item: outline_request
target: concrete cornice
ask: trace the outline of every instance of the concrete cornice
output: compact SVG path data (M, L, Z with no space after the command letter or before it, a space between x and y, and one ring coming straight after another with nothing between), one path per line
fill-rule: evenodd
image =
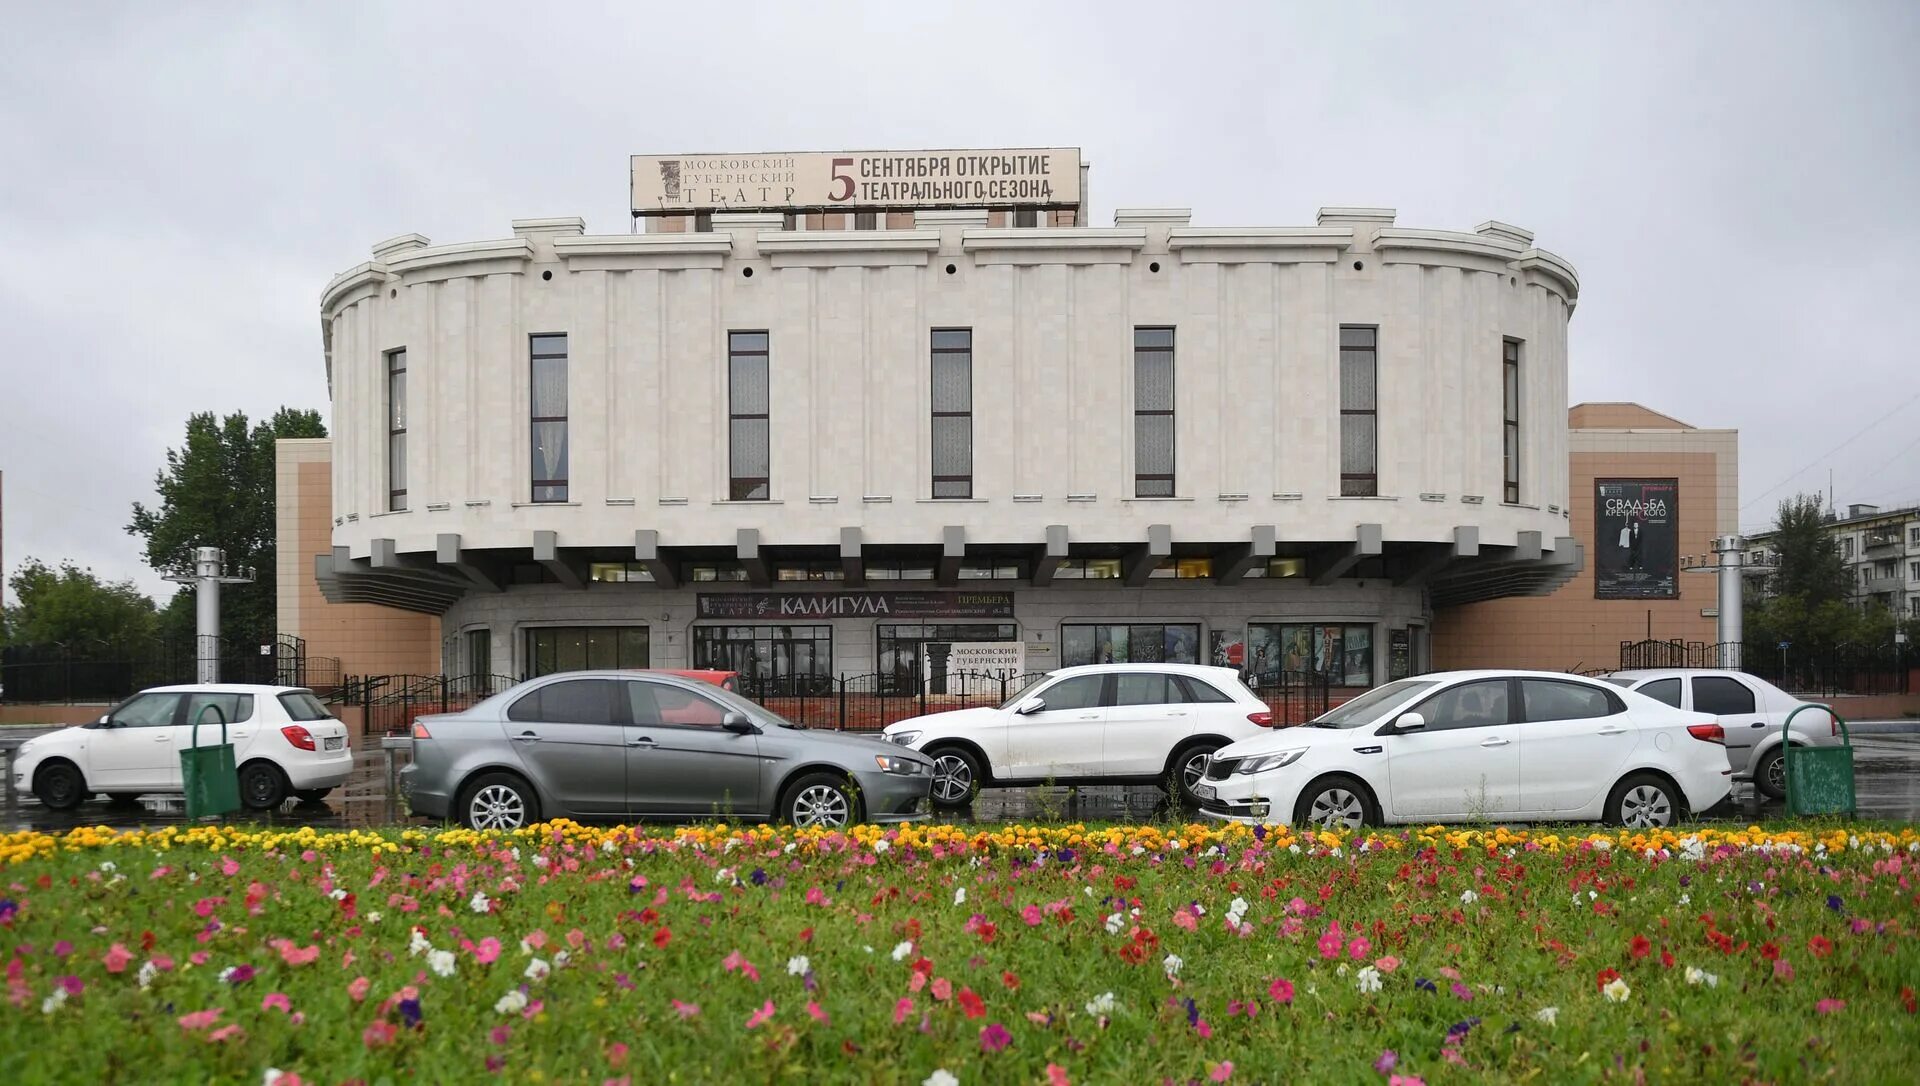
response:
M1571 264L1555 254L1538 248L1529 248L1520 254L1519 261L1520 268L1554 280L1570 305L1576 303L1579 290L1577 274Z
M1032 264L1047 263L1128 263L1147 243L1147 231L1142 228L1095 228L1062 227L1058 228L1010 228L968 229L961 233L962 250L974 254L980 263Z
M1381 229L1372 246L1376 252L1385 253L1393 250L1429 252L1488 258L1509 262L1518 259L1523 251L1520 244L1507 239L1460 232L1387 227Z
M387 266L378 262L365 262L337 276L323 289L321 300L322 316L331 316L333 311L359 294L370 293L387 281Z
M1353 229L1348 227L1208 228L1178 227L1169 232L1167 247L1190 262L1205 263L1269 261L1277 262L1332 262L1353 243Z
M386 270L398 276L456 265L479 263L525 263L533 258L533 246L526 237L509 238L429 247L411 250L388 261Z
M940 233L936 230L892 230L888 231L763 231L756 235L757 247L762 254L819 252L826 253L893 252L934 252L940 247Z
M733 244L730 233L657 233L651 234L559 236L551 241L556 253L563 258L590 256L662 256L708 254L726 255L731 253Z

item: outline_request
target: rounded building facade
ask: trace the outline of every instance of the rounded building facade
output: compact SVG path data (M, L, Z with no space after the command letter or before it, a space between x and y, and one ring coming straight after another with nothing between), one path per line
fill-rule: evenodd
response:
M579 219L519 220L510 239L435 246L415 234L391 240L326 288L321 308L333 412L332 547L313 567L327 600L390 605L440 615L447 671L524 675L576 666L726 667L761 682L803 682L932 666L956 644L1013 647L1024 671L1105 659L1226 661L1258 671L1306 665L1353 687L1424 667L1434 610L1467 601L1551 591L1581 564L1569 531L1566 326L1578 296L1575 272L1520 229L1491 221L1471 233L1399 228L1389 210L1325 208L1307 228L1194 228L1184 211L1119 211L1112 227L989 227L987 212L927 211L885 218L889 229L805 230L778 214L714 214L709 232L588 235Z

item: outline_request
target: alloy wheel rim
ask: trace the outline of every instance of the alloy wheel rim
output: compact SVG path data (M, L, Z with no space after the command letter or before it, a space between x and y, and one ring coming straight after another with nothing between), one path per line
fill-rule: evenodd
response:
M1203 777L1212 752L1199 752L1189 758L1185 764L1182 772L1183 784L1190 793Z
M1670 825L1672 818L1672 804L1663 790L1651 785L1640 785L1630 790L1622 801L1621 821L1627 825L1637 827L1654 827Z
M525 823L526 813L524 800L515 790L503 785L490 785L480 790L470 803L470 819L476 829L486 830L519 828Z
M934 765L934 787L937 798L950 803L966 797L971 792L972 780L971 769L963 758L951 754L945 754L936 758Z
M1318 794L1310 806L1307 821L1311 824L1327 828L1358 829L1362 823L1362 807L1357 796L1348 790L1333 787Z
M850 805L844 793L832 786L820 784L807 787L796 796L792 807L793 821L797 826L804 827L816 826L837 827L846 825L849 820Z
M1783 754L1770 759L1766 768L1768 782L1778 791L1785 792L1785 758Z

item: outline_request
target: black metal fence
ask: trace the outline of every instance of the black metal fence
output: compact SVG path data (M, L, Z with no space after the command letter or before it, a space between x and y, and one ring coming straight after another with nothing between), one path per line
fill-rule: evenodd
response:
M1713 643L1655 639L1621 643L1620 669L1691 668L1738 668L1791 692L1819 696L1911 693L1915 686L1916 657L1908 647L1844 645L1807 649L1790 645L1721 642Z
M11 703L73 704L108 704L153 686L197 682L203 658L196 638L180 642L147 641L124 644L11 646L0 650L0 701ZM302 639L283 635L265 646L224 640L204 658L218 663L221 682L309 687L324 694L342 684L341 662L336 658L306 656Z

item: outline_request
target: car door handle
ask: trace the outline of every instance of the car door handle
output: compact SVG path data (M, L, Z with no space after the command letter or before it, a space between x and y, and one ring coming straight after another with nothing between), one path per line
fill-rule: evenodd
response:
M1598 735L1609 736L1616 735L1625 733L1626 729L1617 727L1608 727L1598 730Z
M1099 719L1099 714L1086 714L1078 717L1077 719L1084 720L1092 720Z
M1754 722L1751 726L1751 728L1758 729L1762 729L1768 726L1765 722Z
M537 742L541 741L542 737L532 732L524 732L516 736L512 737L515 742Z
M1170 717L1183 717L1189 714L1185 711L1170 711L1166 714Z
M629 746L649 749L657 747L658 743L649 737L639 737L629 741Z
M172 740L171 735L162 734L154 736L153 741L162 743L171 742Z
M1498 737L1493 737L1482 741L1480 745L1483 747L1500 747L1509 745L1510 740Z

